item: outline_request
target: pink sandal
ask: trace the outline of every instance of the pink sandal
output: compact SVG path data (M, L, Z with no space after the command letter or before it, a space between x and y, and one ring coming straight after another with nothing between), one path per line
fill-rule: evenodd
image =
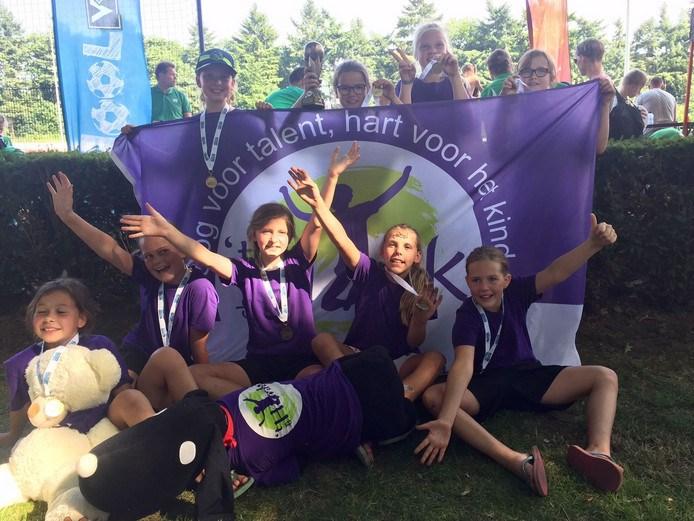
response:
M594 486L599 489L604 491L615 492L620 488L623 482L623 468L614 461L609 455L597 452L589 452L576 445L570 445L567 450L567 461L569 465L582 475Z
M528 457L521 463L521 471L522 475L534 493L541 497L546 497L548 494L548 484L543 460L538 446L533 446Z

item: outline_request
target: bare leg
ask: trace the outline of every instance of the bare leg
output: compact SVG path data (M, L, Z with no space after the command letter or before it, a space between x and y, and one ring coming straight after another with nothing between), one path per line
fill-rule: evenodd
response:
M251 384L250 380L244 369L238 364L231 362L221 362L223 363L205 364L197 364L190 367L190 371L198 387L208 392L212 399L218 399L236 390L250 386Z
M453 426L453 432L464 441L474 448L486 455L517 476L526 481L528 477L522 474L522 463L528 457L528 453L521 453L513 450L495 438L474 419L473 415L479 412L479 403L471 392L467 389L461 401L461 405L456 414ZM439 412L444 396L446 385L442 383L430 387L424 392L423 403L432 415L437 416Z
M118 394L113 400L109 406L108 411L108 418L117 428L122 429L129 427L141 422L154 415L155 411L147 398L142 392L135 389L126 389Z
M149 400L154 410L160 410L179 400L189 392L198 388L196 383L186 363L177 351L169 347L163 347L154 352L140 374L137 383L137 387Z
M353 352L343 344L337 341L334 336L328 333L319 333L312 341L312 349L315 355L320 361L323 366L326 367L332 363L333 361Z
M406 360L400 368L399 375L405 387L404 395L408 400L413 401L428 387L431 385L441 372L445 364L445 359L441 353L432 351L413 356Z
M590 452L599 452L610 456L610 440L616 409L618 390L618 378L615 372L608 368L600 366L568 367L560 372L542 398L542 404L566 404L587 396L586 407L587 435L588 442L586 450Z

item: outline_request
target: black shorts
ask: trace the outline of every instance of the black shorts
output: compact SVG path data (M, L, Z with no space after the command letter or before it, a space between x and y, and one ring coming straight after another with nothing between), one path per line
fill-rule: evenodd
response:
M127 368L139 374L146 364L149 359L150 355L145 352L139 345L124 341L121 345L119 349L122 355Z
M355 389L361 404L363 417L362 441L380 441L390 439L413 430L416 420L416 411L413 403L404 397L403 385L387 350L379 345L367 350L345 356L337 360L343 372Z
M475 417L478 421L482 421L501 409L537 411L559 410L567 408L572 404L552 405L547 405L540 403L542 398L558 375L566 366L551 365L547 366L533 365L528 366L492 369L473 376L468 386L468 390L472 393L479 403L480 409Z
M286 381L294 379L301 370L311 365L321 365L320 361L313 354L307 355L283 354L277 354L273 355L250 356L236 362L247 374L251 384L272 382L277 381Z

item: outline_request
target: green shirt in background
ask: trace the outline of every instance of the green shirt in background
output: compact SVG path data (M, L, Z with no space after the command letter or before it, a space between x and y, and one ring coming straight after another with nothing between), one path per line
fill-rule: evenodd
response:
M165 93L156 85L151 88L152 108L152 116L151 121L168 121L183 118L185 113L191 113L192 111L189 101L184 93L175 87L172 87Z
M282 89L277 90L268 95L265 101L277 109L293 107L294 103L303 95L304 91L296 86L290 85Z
M512 73L504 73L497 76L488 84L484 88L481 93L481 97L490 97L497 96L501 95L501 91L503 90L503 85L506 79L510 77Z
M14 147L11 140L9 136L4 135L0 135L0 140L2 143L0 146L0 153L17 154L24 154L21 150Z

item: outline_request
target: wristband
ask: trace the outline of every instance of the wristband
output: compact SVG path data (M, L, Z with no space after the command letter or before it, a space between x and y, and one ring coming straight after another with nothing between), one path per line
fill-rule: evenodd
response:
M414 79L409 80L405 80L401 79L401 83L404 85L408 85L413 83L414 81Z

